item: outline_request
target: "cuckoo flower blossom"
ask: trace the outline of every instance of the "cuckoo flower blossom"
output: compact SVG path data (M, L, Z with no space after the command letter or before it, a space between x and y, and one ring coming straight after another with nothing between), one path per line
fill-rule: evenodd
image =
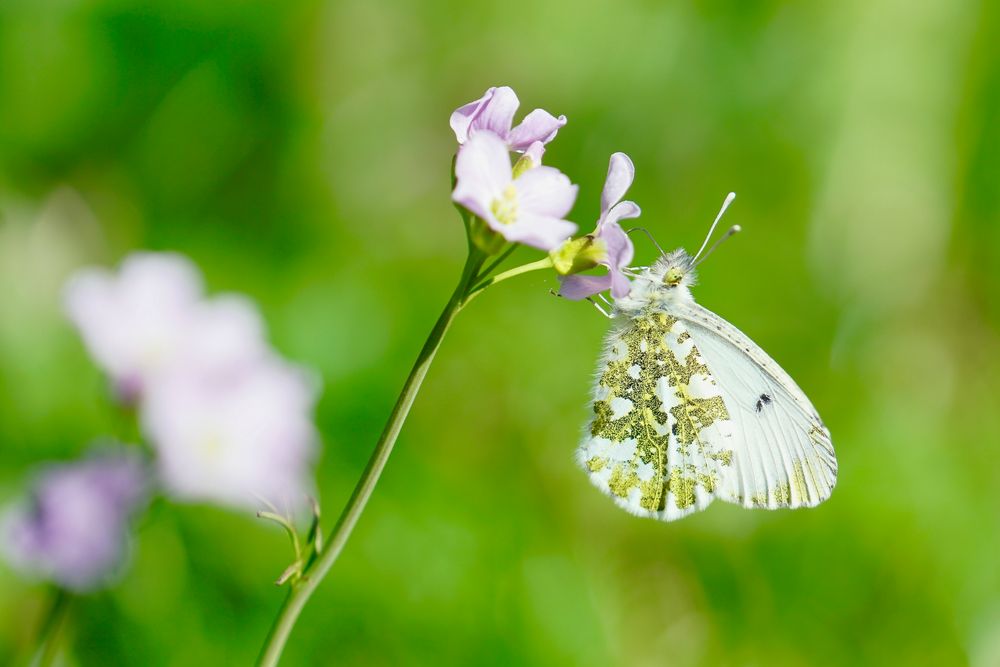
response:
M584 239L590 239L592 245L584 251L594 258L594 262L609 269L605 275L568 275L561 277L560 295L573 300L582 299L609 289L615 298L622 298L630 292L630 284L622 270L631 263L634 253L633 244L619 224L620 220L639 217L641 210L633 201L620 201L634 180L634 165L627 155L619 152L611 156L608 173L601 198L601 213L595 230Z
M129 518L146 498L146 478L145 467L139 456L122 452L101 454L75 463L54 465L44 470L38 477L28 498L8 508L0 522L0 550L13 567L24 574L50 580L70 590L79 591L93 590L108 582L119 569L127 554Z
M312 418L317 383L279 359L266 340L265 328L253 302L235 295L204 298L198 269L179 255L146 253L129 256L117 274L97 269L83 270L71 280L66 291L67 309L96 362L111 375L122 396L137 403L144 429L156 454L156 467L164 490L175 499L214 502L237 507L259 507L259 499L291 508L305 500L317 443Z
M210 501L237 508L258 509L262 500L273 505L291 509L300 505L311 490L310 471L319 441L311 418L319 384L303 371L272 357L252 365L217 374L198 373L194 369L169 375L152 385L144 401L141 415L144 430L156 448L158 471L164 488L174 498L187 501Z
M122 399L133 400L140 398L146 386L158 376L183 364L196 365L206 369L237 363L262 356L266 349L262 334L263 326L253 305L241 297L223 296L210 300L203 300L201 277L192 263L184 257L168 253L136 253L126 259L117 274L98 268L83 269L72 277L65 290L65 305L69 317L79 330L88 350L95 361L112 379Z
M539 166L525 170L514 179L509 153L503 141L491 131L481 131L471 136L458 152L455 169L457 182L452 199L479 217L492 229L509 241L521 243L547 251L553 249L574 233L577 226L563 218L573 206L578 189L556 168Z
M524 152L535 142L547 143L555 137L558 130L566 124L566 116L556 117L541 109L535 109L526 116L518 126L512 128L514 115L519 105L519 100L511 88L505 87L491 87L481 98L460 107L451 116L450 123L459 144L464 144L479 131L486 130L496 135L513 151Z

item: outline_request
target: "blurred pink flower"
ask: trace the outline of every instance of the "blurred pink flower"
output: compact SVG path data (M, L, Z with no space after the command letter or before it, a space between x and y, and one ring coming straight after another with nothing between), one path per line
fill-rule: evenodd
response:
M214 502L238 508L260 508L262 500L280 507L294 508L304 502L311 489L311 466L317 452L318 437L311 417L318 390L318 382L302 370L271 357L257 363L225 373L205 374L194 368L165 376L151 386L142 405L142 424L156 451L158 471L166 492L178 500Z
M184 364L195 364L205 369L249 362L266 354L262 323L253 303L239 296L222 296L209 300L202 299L202 281L197 268L183 256L167 253L136 253L126 258L117 274L101 268L82 269L71 278L64 292L65 306L70 319L78 329L92 358L112 379L121 397L127 400L136 400L156 376Z
M633 201L621 201L634 179L634 165L626 154L618 152L611 156L608 173L601 197L601 212L596 228L589 236L603 245L604 253L597 263L609 269L605 275L589 275L577 274L560 277L561 284L560 295L569 299L578 300L610 289L613 297L620 298L628 295L631 285L622 270L630 264L634 255L634 245L619 224L619 220L639 217L641 210Z
M183 500L210 501L236 507L259 507L261 498L273 504L297 505L305 500L318 440L311 418L318 383L278 358L267 343L264 324L252 301L233 294L204 299L198 271L186 258L171 254L140 253L126 259L117 275L101 269L86 269L72 278L66 290L66 307L96 362L113 378L121 396L137 403L145 433L156 453L156 467L167 495Z
M458 152L455 169L457 181L452 199L479 217L492 229L509 241L521 243L548 251L557 246L576 231L577 225L562 218L571 210L578 190L563 173L552 167L540 166L528 169L514 179L507 146L493 131L480 131L469 138Z
M526 151L534 142L548 143L567 122L565 116L556 117L541 109L535 109L526 116L518 126L512 128L514 115L519 105L519 100L511 87L490 87L481 98L460 107L451 115L450 123L459 144L463 144L480 130L488 130L503 140L509 150L521 152Z
M0 520L0 550L11 565L24 574L50 580L74 591L92 590L106 584L119 570L127 554L129 519L146 498L147 475L143 461L137 453L123 451L98 455L73 463L50 465L39 474L27 498L9 507Z

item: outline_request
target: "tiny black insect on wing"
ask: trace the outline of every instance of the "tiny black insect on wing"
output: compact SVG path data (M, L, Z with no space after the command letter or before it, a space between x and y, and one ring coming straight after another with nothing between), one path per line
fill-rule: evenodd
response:
M767 393L761 393L755 405L755 412L760 413L765 405L771 403L772 399Z

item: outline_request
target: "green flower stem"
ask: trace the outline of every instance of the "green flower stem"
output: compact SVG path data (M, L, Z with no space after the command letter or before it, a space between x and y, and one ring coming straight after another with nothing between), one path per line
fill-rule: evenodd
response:
M486 279L475 286L470 292L463 306L488 288L498 283L513 277L532 271L548 269L553 267L553 263L550 257L546 256L543 259L516 267Z
M53 598L39 631L38 648L30 663L32 667L47 667L53 663L57 653L61 631L65 621L71 599L71 594L60 588L54 591Z
M477 284L494 271L499 266L518 248L518 244L512 244L489 265L482 272L476 279L475 282Z
M457 314L466 303L486 257L483 253L471 247L460 281L429 335L407 379L368 463L323 549L297 582L293 584L274 622L256 663L262 667L272 667L278 663L283 649L301 611L313 592L334 564L362 513L388 459L405 420L444 336Z
M470 244L469 254L460 281L429 335L406 381L371 457L349 500L326 542L326 546L311 560L300 578L294 582L274 622L256 663L261 667L272 667L277 664L288 638L301 611L311 595L337 559L362 513L386 464L399 433L444 336L455 317L473 298L495 284L524 273L551 268L553 263L549 257L511 269L491 277L487 276L514 248L509 249L480 274L487 255Z

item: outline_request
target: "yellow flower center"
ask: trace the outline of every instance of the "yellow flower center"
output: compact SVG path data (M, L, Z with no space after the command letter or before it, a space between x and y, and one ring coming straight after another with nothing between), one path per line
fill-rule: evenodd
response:
M223 452L223 440L214 428L202 434L198 441L199 449L203 462L212 465L218 462Z
M493 200L490 207L491 211L500 223L506 225L512 224L517 221L518 213L518 203L517 192L513 184L509 184L504 190L500 197Z

